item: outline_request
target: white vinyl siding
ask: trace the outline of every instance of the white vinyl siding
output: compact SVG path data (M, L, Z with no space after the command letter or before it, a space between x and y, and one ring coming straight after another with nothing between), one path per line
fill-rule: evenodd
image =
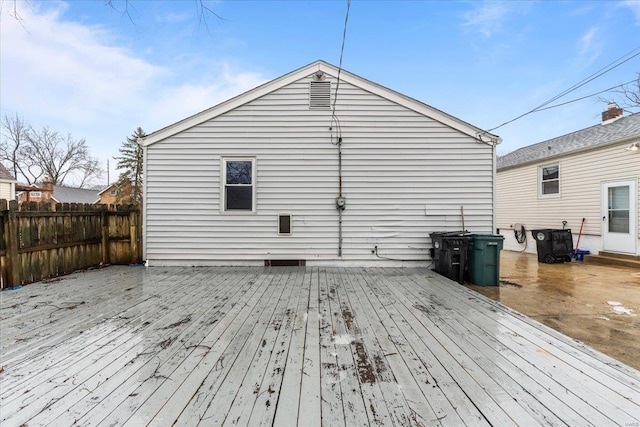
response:
M501 229L508 229L515 223L521 223L529 230L536 228L562 228L562 221L567 221L567 226L577 236L582 218L585 218L583 236L600 236L602 228L601 188L603 182L627 179L640 179L640 156L625 150L629 143L620 143L593 150L563 156L558 160L561 166L562 198L537 198L537 172L540 165L550 163L535 163L498 171L496 186L497 201L496 210L496 226ZM634 195L635 200L640 204L640 196Z
M15 196L14 183L10 182L0 182L0 199L11 200L15 199Z
M303 259L310 263L338 260L338 216L334 201L338 193L338 151L335 145L336 129L331 130L331 110L309 110L309 79L305 78L281 88L212 119L146 147L146 254L151 264L232 262L238 260ZM430 118L350 84L341 81L336 113L341 123L343 160L343 191L348 206L343 212L343 261L381 261L371 251L378 245L378 255L392 259L428 263L429 232L462 229L461 207L464 206L465 226L471 231L482 233L493 232L493 148ZM256 159L256 213L252 215L220 215L221 191L221 158L230 153ZM292 234L284 238L278 235L278 215L283 212L292 214Z

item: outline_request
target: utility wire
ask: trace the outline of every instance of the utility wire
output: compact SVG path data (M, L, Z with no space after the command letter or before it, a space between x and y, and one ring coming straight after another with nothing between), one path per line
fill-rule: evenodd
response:
M589 76L567 89L531 110L486 131L486 132L490 132L502 127L530 114L541 110L549 104L566 95L574 91L588 83L603 75L636 57L640 55L640 47L637 47Z
M605 89L595 93L578 98L558 104L553 105L538 109L537 111L543 111L554 108L558 107L586 99L596 95L610 91L614 89L622 87L629 84L634 83L636 79Z
M347 0L347 8L345 18L340 56L337 77L337 81L334 99L334 103L333 108L332 115L335 116L335 112L338 96L338 91L340 83L340 77L342 66L343 56L345 44L347 29L349 13L351 0Z

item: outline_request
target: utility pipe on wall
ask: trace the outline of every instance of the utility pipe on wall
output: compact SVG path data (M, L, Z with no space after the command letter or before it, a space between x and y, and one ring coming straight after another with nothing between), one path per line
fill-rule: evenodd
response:
M342 211L345 209L346 201L343 195L342 188L342 152L341 147L342 141L342 137L338 136L337 146L338 148L338 183L339 187L338 195L336 198L336 207L338 211L339 220L338 225L338 256L342 258L342 245L343 241L342 234Z

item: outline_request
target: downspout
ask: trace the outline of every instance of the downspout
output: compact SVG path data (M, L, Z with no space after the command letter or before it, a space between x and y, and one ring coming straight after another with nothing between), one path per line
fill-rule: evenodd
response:
M137 138L137 143L143 147L143 178L142 201L142 208L141 212L142 216L142 262L147 266L149 266L147 255L147 208L148 204L146 198L148 186L148 175L147 171L148 165L148 145L144 145L144 138Z
M491 145L492 151L492 229L491 234L497 233L496 221L497 217L497 199L496 195L497 177L497 173L496 169L497 165L496 155L497 157L496 143Z

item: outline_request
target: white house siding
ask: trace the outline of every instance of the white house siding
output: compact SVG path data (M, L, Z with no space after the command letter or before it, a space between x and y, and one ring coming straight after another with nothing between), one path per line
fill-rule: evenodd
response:
M309 79L305 78L175 135L148 146L146 154L146 256L150 265L262 263L265 259L293 259L316 263L338 263L338 214L334 204L338 189L338 148L334 145L338 130L329 110L310 110L308 106ZM430 231L462 229L460 209L464 204L465 226L471 231L487 233L493 230L493 147L404 107L341 81L336 111L341 127L343 159L343 193L348 201L343 216L343 263L364 265L384 261L427 263ZM220 211L220 159L224 156L244 156L257 158L257 208L255 214L225 214ZM292 236L277 236L277 216L280 212L293 214ZM379 257L372 253L377 245Z
M579 232L582 218L586 218L579 248L596 253L602 249L602 207L601 190L603 182L630 179L640 180L640 155L623 149L630 144L626 142L546 160L509 169L498 171L496 186L496 220L497 226L505 237L505 249L522 250L524 246L516 242L511 228L514 223L523 224L528 231L527 252L536 252L536 245L529 232L533 229L544 228L562 228L562 221L567 221L567 228L571 228L575 245ZM549 164L557 161L560 165L560 198L538 198L538 166ZM637 205L640 206L640 196Z
M15 199L15 191L14 186L16 185L12 182L6 181L0 181L0 199L11 200Z

